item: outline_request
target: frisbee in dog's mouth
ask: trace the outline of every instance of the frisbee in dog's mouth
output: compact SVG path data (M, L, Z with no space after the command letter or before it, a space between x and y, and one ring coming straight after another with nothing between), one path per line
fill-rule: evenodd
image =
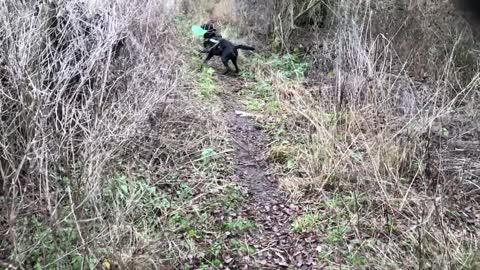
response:
M195 35L199 36L203 36L204 34L208 32L208 31L204 29L201 26L195 25L193 26L192 27L192 31Z

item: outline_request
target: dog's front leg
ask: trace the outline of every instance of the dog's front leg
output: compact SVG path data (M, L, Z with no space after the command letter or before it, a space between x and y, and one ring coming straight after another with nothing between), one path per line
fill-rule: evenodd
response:
M210 54L209 52L206 58L203 62L203 64L207 64L208 61L214 56L213 53L210 52Z

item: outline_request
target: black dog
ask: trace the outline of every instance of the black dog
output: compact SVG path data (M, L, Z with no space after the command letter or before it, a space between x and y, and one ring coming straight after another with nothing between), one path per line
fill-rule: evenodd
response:
M221 55L221 48L217 46L213 47L218 44L215 42L219 40L223 37L221 35L217 33L217 30L212 23L207 23L200 26L208 32L203 35L204 40L203 45L204 49L212 49L216 51L212 52L215 54L213 55ZM211 39L215 40L213 41L209 40Z
M238 54L238 49L249 50L256 50L252 47L241 45L235 45L229 41L223 38L215 32L217 31L212 24L208 23L201 26L204 29L208 31L208 32L204 34L204 50L201 50L202 53L206 53L208 54L203 63L207 63L213 56L221 56L222 62L226 68L225 72L222 74L227 74L231 70L228 64L231 60L235 67L235 72L237 73L240 71L237 64Z

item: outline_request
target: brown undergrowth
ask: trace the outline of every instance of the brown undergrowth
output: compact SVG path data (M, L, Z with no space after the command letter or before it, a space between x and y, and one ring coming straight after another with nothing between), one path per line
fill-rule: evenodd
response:
M225 126L214 110L204 107L195 93L180 49L183 41L178 35L178 25L165 15L159 1L133 1L82 2L72 1L28 3L24 1L5 1L0 4L1 33L0 42L0 98L1 120L0 127L1 223L0 268L28 269L162 269L178 264L197 252L193 239L207 235L210 213L219 209L235 208L240 200L238 187L224 180L232 172L229 163L230 145L225 139Z
M406 63L400 62L390 42L383 36L371 37L368 20L361 24L354 22L338 23L337 29L316 42L324 45L318 52L313 63L309 57L304 57L300 49L286 55L259 54L242 76L247 80L244 101L251 110L260 113L264 128L275 138L270 151L270 161L277 165L281 187L295 195L302 201L309 201L314 210L299 217L296 223L299 231L315 231L325 244L319 246L320 256L333 269L342 265L353 268L396 269L432 268L437 269L475 269L478 265L478 229L480 207L478 203L478 120L473 118L479 113L473 107L478 101L478 75L460 84L456 84L463 73L455 64L454 60L460 48L455 46L449 50L437 82L416 82L406 74ZM323 71L309 68L320 62L326 63L331 69ZM316 74L307 74L307 70L315 70ZM345 11L339 7L337 14Z

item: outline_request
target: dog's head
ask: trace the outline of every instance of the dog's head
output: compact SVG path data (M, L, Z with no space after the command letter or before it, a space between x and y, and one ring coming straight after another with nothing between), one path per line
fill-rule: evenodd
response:
M208 31L216 31L215 27L214 27L213 23L209 22L205 24L203 24L202 23L201 28Z
M208 23L201 25L201 28L208 31L204 34L204 38L207 39L215 37L217 34L217 30L212 22L208 22Z

